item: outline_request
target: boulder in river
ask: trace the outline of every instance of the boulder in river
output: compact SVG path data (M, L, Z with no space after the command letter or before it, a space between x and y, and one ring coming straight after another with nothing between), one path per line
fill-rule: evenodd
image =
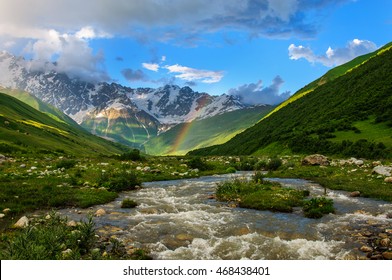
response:
M315 165L326 166L330 165L330 162L326 156L318 154L315 154L307 156L302 160L302 165Z

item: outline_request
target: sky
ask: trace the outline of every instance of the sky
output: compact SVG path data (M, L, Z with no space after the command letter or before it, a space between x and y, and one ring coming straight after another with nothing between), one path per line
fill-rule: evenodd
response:
M116 82L129 87L160 87L166 84L189 86L196 91L209 93L213 95L228 94L240 96L246 104L277 104L307 84L318 78L330 69L363 54L376 50L392 40L392 1L388 0L167 0L26 0L0 0L0 49L33 61L31 70L54 70L95 82ZM57 62L48 69L47 61Z

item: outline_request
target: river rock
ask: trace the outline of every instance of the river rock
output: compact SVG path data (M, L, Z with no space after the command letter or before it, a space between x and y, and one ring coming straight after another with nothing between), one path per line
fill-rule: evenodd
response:
M382 255L382 256L385 258L383 259L392 260L392 252L385 251L387 252L383 252Z
M348 195L351 197L359 197L360 196L360 192L359 191L356 191L352 192Z
M372 252L373 250L374 249L368 246L364 246L366 245L363 246L359 249L363 252Z
M181 233L176 235L176 239L180 241L191 241L193 240L193 236L190 235L185 233Z
M159 211L157 209L153 208L149 208L145 209L142 209L139 211L143 214L159 214Z
M380 245L383 247L389 247L391 240L388 238L384 238L380 240Z
M384 180L384 182L388 183L392 183L392 177L386 177Z
M4 210L3 208L3 213L7 214L8 213L12 210L9 208L5 208Z
M249 234L250 232L249 228L245 227L235 230L235 235L239 235L240 236Z
M0 213L0 214L0 219L6 216L4 215L6 214Z
M106 211L102 208L100 209L99 209L95 212L95 216L99 217L105 215L106 215Z
M392 176L391 171L392 173L392 167L379 165L379 166L374 167L372 171L372 173L373 173L389 177Z
M25 228L27 227L29 223L29 219L25 216L22 217L15 223L13 227L16 228Z
M330 163L327 157L324 156L319 154L315 154L307 156L302 160L302 165L315 165L328 166Z

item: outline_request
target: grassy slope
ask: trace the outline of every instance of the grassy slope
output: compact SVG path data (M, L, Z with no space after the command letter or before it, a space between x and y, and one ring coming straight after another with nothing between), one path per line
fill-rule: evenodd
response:
M232 154L259 154L267 147L276 144L286 150L294 138L298 143L306 138L311 140L323 136L326 130L337 138L328 139L326 143L336 143L345 140L367 139L371 141L379 141L384 140L384 144L391 148L392 127L388 124L392 123L392 98L391 94L392 88L392 52L391 43L370 58L349 63L343 67L329 72L329 77L333 74L337 77L319 86L310 92L308 87L303 88L308 93L283 107L254 126L235 137L225 144L195 151L190 154L208 155L217 154L225 155ZM381 116L382 121L377 125L371 120ZM360 133L354 136L353 127L359 129ZM348 128L342 130L338 127ZM318 152L315 144L314 150ZM303 90L295 95L300 95Z
M391 42L380 49L374 52L360 56L346 63L332 69L327 72L326 74L312 82L296 92L296 93L287 100L283 102L263 118L264 119L291 103L306 95L314 90L318 87L326 83L330 82L343 75L351 71L367 62L371 58L376 56L379 54L392 48L392 42Z
M0 143L4 153L11 153L18 150L26 152L51 152L56 151L76 155L110 154L117 153L121 153L123 147L90 134L83 129L79 127L72 120L70 123L58 120L67 120L68 117L62 115L60 112L58 116L52 113L46 114L41 112L15 98L0 92ZM34 98L29 101L37 102ZM37 106L43 106L39 103L36 103ZM56 109L52 112L56 113Z
M200 148L223 143L229 140L237 134L249 127L258 121L273 108L270 106L262 106L246 109L233 111L206 119L192 122L191 124L180 124L146 143L145 147L147 153L157 155L175 154L178 155L184 154L193 149ZM179 139L184 131L188 131L181 140L176 147L176 140Z

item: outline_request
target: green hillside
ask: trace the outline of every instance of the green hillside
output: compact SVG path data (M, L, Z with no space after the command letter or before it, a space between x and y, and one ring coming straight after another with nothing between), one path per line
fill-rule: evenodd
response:
M226 142L237 134L260 120L265 115L272 110L273 107L269 106L259 106L252 108L244 109L226 113L209 118L178 125L166 132L159 135L146 143L145 148L147 153L155 155L182 155L193 149L205 147Z
M12 96L0 92L0 153L11 154L19 152L22 153L54 153L76 155L92 155L121 153L126 148L122 146L92 135L87 132L66 116L57 110L36 100L36 99L21 92L15 92L16 95L25 99L30 103L34 103L33 106L46 109L46 113L41 112Z
M388 44L380 50L370 55L352 61L327 73L329 77L334 77L310 91L311 86L306 87L293 96L292 100L254 126L238 135L228 142L224 144L194 151L189 154L195 155L227 155L231 154L240 155L260 154L270 151L277 153L281 150L297 153L322 153L332 155L353 156L369 158L391 158L392 140L392 45Z
M28 92L22 91L15 89L4 88L0 87L0 92L4 93L8 95L12 96L25 103L37 110L43 113L60 122L64 122L70 125L76 127L80 126L71 118L58 109L42 101Z

